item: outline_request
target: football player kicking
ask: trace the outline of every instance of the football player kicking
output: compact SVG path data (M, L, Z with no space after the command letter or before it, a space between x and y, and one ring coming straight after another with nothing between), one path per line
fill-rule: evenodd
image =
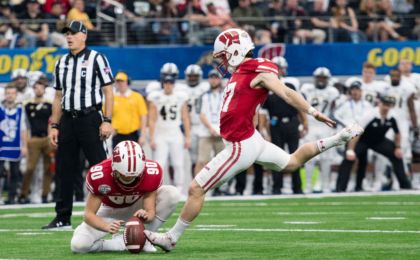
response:
M206 192L215 187L219 186L240 172L248 168L255 162L277 171L293 172L308 160L332 147L345 144L349 140L362 133L363 129L355 124L345 128L333 136L302 145L294 153L290 154L264 139L255 128L253 124L253 119L257 106L265 101L270 90L298 109L306 112L319 121L334 127L335 122L309 105L301 95L284 85L278 78L278 67L270 61L265 59L252 59L254 46L248 33L240 29L230 29L219 34L215 41L213 54L215 58L221 59L221 63L232 75L224 90L224 97L220 117L220 131L225 143L225 149L213 158L198 174L190 185L188 198L176 223L167 233L157 233L145 230L144 233L150 242L166 251L170 251L174 248L176 243L189 225L199 214L203 205Z
M86 184L89 191L84 212L84 221L75 229L71 242L71 250L76 253L83 253L103 251L122 251L126 250L122 234L119 234L119 229L124 222L134 215L143 219L146 224L146 229L153 231L157 230L175 210L180 197L178 189L172 186L161 185L162 181L162 169L157 162L145 159L144 153L140 145L132 141L125 141L120 143L114 148L112 157L92 167L89 171L86 178ZM153 252L157 250L147 241L142 251ZM113 235L111 239L106 240L102 239L109 233Z

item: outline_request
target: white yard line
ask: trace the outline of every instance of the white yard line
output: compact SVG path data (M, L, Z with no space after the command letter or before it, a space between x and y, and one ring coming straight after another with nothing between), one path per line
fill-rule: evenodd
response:
M196 225L197 228L232 228L238 226L236 225Z
M287 232L294 233L292 232L314 233L378 233L401 234L420 234L420 230L362 230L328 229L271 229L249 228L192 228L187 230L198 231L218 231L241 232Z
M285 211L286 212L280 211L282 212L273 212L274 215L286 216L293 215L291 216L302 215L309 215L307 216L316 215L354 215L359 214L359 212L349 211L351 212L341 211L333 211L309 212L305 212L295 211L297 212ZM373 214L380 215L405 215L408 213L405 211L396 211L398 212L390 211L380 211L376 212L373 212ZM415 212L410 212L411 215Z
M41 212L37 213L16 213L4 214L0 214L0 218L12 218L21 217L40 218L49 217L53 217L57 214L54 212ZM73 211L72 215L75 216L83 216L84 211Z
M260 195L230 196L210 197L206 197L206 201L247 201L251 200L254 201L272 199L285 199L308 198L325 198L342 197L385 196L412 195L420 195L420 190L411 190L407 191L401 191L379 192L368 192L346 193L311 194L293 195ZM6 205L0 205L0 211L3 209L12 209L35 208L55 208L55 203L49 203L47 204L28 204ZM414 202L407 202L404 204L399 203L401 202L379 202L376 204L369 204L357 203L357 205L416 205L420 205L420 203ZM299 203L292 203L290 204L297 205L353 205L351 204L347 204L347 202L338 204L334 202L317 204L308 204L311 202L303 202ZM74 202L73 204L75 207L80 206L85 206L85 202ZM269 205L272 203L260 203L256 206L262 206ZM236 203L235 206L239 206ZM256 204L251 204L254 206Z
M280 228L233 228L229 228L213 227L201 228L196 227L187 229L190 231L207 232L218 232L222 231L235 232L263 232L268 233L272 232L281 233L334 233L373 233L396 234L420 234L420 230L366 230L357 230L335 229L300 229L292 228L294 229ZM0 229L0 232L19 233L39 232L39 229ZM60 230L63 232L71 232L74 230ZM168 229L162 229L159 231L163 231ZM51 232L58 232L56 231L48 231Z
M404 220L407 218L403 217L368 217L365 219L372 220Z
M299 225L304 225L317 224L321 224L321 222L309 221L286 221L282 223L288 224Z
M42 231L40 230L42 229L0 229L0 233L3 232L21 233L38 232ZM61 230L56 230L46 231L47 233L52 232L50 233L57 232L69 232L69 231L73 232L73 230L71 229L65 229Z

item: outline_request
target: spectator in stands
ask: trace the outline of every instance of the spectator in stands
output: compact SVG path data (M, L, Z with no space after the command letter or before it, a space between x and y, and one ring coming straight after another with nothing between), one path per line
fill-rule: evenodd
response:
M0 48L9 47L14 47L15 43L16 35L16 33L19 29L19 22L16 18L15 14L12 11L8 2L0 2Z
M362 41L364 37L357 27L359 27L355 12L352 8L347 6L347 0L336 0L336 4L331 10L332 15L331 22L333 29L334 27L333 33L334 41L338 42L349 41L354 43L358 43Z
M319 32L321 29L324 33L326 37L332 25L329 17L330 15L327 10L325 6L325 1L323 0L314 0L312 10L309 12L310 20L312 27L312 31L318 31L318 35L320 36L323 34Z
M401 17L395 14L392 6L390 0L380 0L379 5L379 9L378 13L381 17L383 28L380 33L381 40L386 41L391 37L393 39L402 41L407 39L410 34L410 28L405 24L405 20Z
M14 83L9 83L5 89L5 99L0 105L0 117L1 121L0 128L0 147L2 148L0 151L0 179L6 177L4 165L5 162L9 162L10 169L9 174L9 189L8 198L5 204L15 204L16 202L17 189L20 175L19 167L21 158L27 156L27 136L26 121L22 106L18 103L16 103L17 93L17 89ZM0 195L1 193L1 187L0 189Z
M420 40L420 18L415 18L415 25L412 31L413 37L415 39Z
M114 147L119 143L123 141L129 140L143 144L145 143L145 139L147 120L147 108L143 96L136 92L131 90L129 86L130 80L127 73L119 70L115 77L117 87L114 96L114 101L112 126L115 130L115 134L112 139L113 147Z
M70 10L67 15L67 21L74 21L72 20L80 21L85 25L89 33L88 37L88 41L87 44L90 45L101 44L101 45L105 44L101 41L102 38L99 31L91 21L89 16L85 10L85 4L84 0L74 0L72 4L72 8Z
M51 8L50 13L46 13L46 19L48 19L49 30L51 39L53 45L63 48L67 48L68 47L67 42L65 37L61 32L62 28L64 28L66 24L65 17L66 16L62 14L63 12L63 4L60 2L53 2Z
M153 22L152 25L152 32L154 33L158 43L168 43L173 44L177 43L180 37L180 33L178 29L177 23L171 20L172 19L178 17L178 11L175 4L173 0L163 0L161 4L161 9L160 7L154 18L169 18L165 21Z
M214 39L220 33L221 27L227 28L232 27L237 25L232 20L230 16L226 11L226 9L217 8L215 3L221 4L217 2L209 2L207 8L207 14L203 9L201 0L187 0L183 3L177 5L179 17L189 20L187 21L181 21L180 26L181 35L183 38L182 42L188 42L192 44L212 44ZM187 41L184 37L188 37Z
M41 12L40 5L38 0L27 0L26 5L26 11L18 17L22 23L20 27L21 30L26 43L25 46L31 48L39 46L51 46L51 39L49 35L49 28L47 23L40 21L40 19L45 19L45 15Z
M181 22L181 34L183 37L188 36L188 42L194 44L199 44L206 43L213 44L214 38L211 29L208 24L208 19L206 15L201 6L201 0L187 0L183 3L177 5L179 17L189 20ZM207 37L207 31L205 30L210 30L210 37Z
M290 42L298 43L300 39L296 36L297 30L302 29L303 21L301 17L306 16L306 13L304 9L300 6L299 5L298 0L287 0L286 4L285 13L288 19L287 23L288 37L287 41Z
M269 28L272 35L272 41L275 42L284 42L287 31L286 29L287 27L287 21L285 17L285 12L283 9L283 0L272 0L268 7L264 16L267 17L271 17L274 19L269 21Z
M323 0L315 0L314 3L313 12L308 12L311 17L311 20L306 19L302 20L302 24L296 32L295 36L300 40L298 41L304 43L308 41L312 41L314 43L323 43L326 38L326 32L324 29L329 27L329 23L325 24L326 22L317 17L319 13L322 17L324 14L323 4L324 4ZM313 19L314 17L318 25L325 25L327 26L322 28L317 28L313 23Z
M414 10L414 0L392 0L392 2L391 2L394 12L401 14L407 14Z
M377 12L377 5L375 0L361 0L359 10L359 17L358 21L360 30L364 32L367 37L367 39L377 41L379 33L383 28L384 24L379 21L379 16Z
M271 35L270 31L266 30L258 30L254 33L253 37L253 41L255 45L264 45L272 43Z
M239 6L234 9L232 13L232 16L237 22L241 27L244 27L245 25L252 26L256 29L261 29L265 28L265 23L260 21L261 20L257 18L262 18L263 16L262 11L257 8L251 4L251 0L239 0Z
M48 122L52 113L52 103L43 99L47 85L45 81L40 80L35 83L33 87L35 94L35 98L28 102L25 106L25 111L30 130L30 137L28 141L28 155L27 168L24 177L21 191L19 199L19 203L23 204L31 202L28 198L29 190L32 180L33 175L41 155L42 156L43 162L43 168L44 172L43 176L42 201L43 203L47 203L48 194L50 193L50 187L52 179L50 168L51 156L50 158L51 148L48 136Z
M2 48L9 47L13 37L13 32L9 24L6 23L6 20L1 17L0 20L0 48Z
M43 11L46 13L51 13L54 5L58 3L61 4L62 8L61 11L61 15L66 15L70 9L71 8L70 1L68 0L45 0L45 2L43 6Z
M216 37L220 32L230 28L235 27L237 26L235 22L232 19L230 15L226 13L222 13L217 10L215 5L211 2L207 4L207 15L208 21L210 26L219 30L216 34Z
M152 39L147 35L151 35L151 30L150 23L144 19L149 16L149 13L151 6L148 1L144 1L128 0L129 1L124 1L126 8L124 11L124 15L128 21L127 23L127 27L131 33L129 33L128 37L133 37L135 42L140 44L149 43Z

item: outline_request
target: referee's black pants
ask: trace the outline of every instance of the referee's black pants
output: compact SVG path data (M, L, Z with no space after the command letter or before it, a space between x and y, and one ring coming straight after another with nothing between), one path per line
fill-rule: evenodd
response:
M287 123L280 122L276 125L270 127L271 135L271 139L272 143L278 146L284 150L287 143L290 154L296 151L299 145L299 139L300 139L298 127L299 126L299 122L297 117L292 117L291 121ZM272 171L273 186L272 191L273 194L280 194L283 186L283 172ZM292 189L294 194L302 194L302 185L299 170L292 173Z
M403 160L398 158L394 156L395 144L390 140L385 138L382 142L375 144L368 144L364 142L359 141L355 148L355 153L359 163L357 173L356 186L355 190L362 190L362 182L365 175L366 168L367 162L367 152L369 148L383 155L389 159L392 164L394 172L399 182L401 188L406 189L410 189L412 185L405 174ZM339 168L337 183L336 187L338 192L342 192L346 191L352 168L354 161L350 161L344 158Z
M60 125L58 141L58 151L57 180L57 185L59 190L55 209L59 220L69 221L72 214L74 187L76 181L80 174L80 149L82 149L91 167L96 164L107 158L106 157L103 141L99 138L99 127L102 122L101 115L96 111L92 111L91 113L75 118L64 113L60 121Z

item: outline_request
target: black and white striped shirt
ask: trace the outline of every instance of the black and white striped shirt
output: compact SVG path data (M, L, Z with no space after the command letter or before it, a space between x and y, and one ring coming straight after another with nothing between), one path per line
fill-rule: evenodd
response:
M69 53L62 56L57 62L55 66L54 81L54 89L63 91L63 96L61 101L62 109L66 111L82 110L89 107L97 105L102 103L103 96L101 87L114 83L112 72L108 61L104 55L96 51L85 48L85 49L76 55Z

